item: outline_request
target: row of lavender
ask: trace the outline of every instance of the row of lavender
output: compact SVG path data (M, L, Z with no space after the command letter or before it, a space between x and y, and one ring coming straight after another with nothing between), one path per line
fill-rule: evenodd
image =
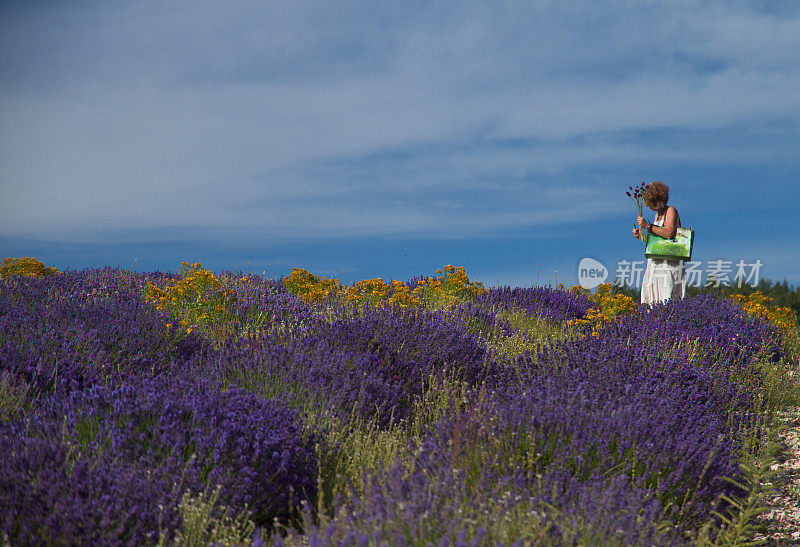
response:
M738 494L728 479L741 480L737 460L746 437L759 422L752 409L762 381L761 367L782 358L776 329L746 316L729 302L704 297L671 303L610 323L596 336L557 341L509 362L492 362L468 349L460 354L462 379L486 389L468 409L445 415L428 430L415 450L413 462L400 461L363 482L360 494L351 496L319 525L307 520L307 535L323 544L368 542L395 544L457 541L586 544L664 544L688 542L711 519L712 511L725 512L721 499ZM494 310L495 323L502 323L503 310L519 308L565 320L584 314L589 303L566 292L547 289L492 290L465 310ZM407 337L392 347L407 347Z
M759 393L763 363L780 361L779 335L773 327L745 316L735 304L703 297L674 302L609 323L595 336L567 336L511 358L491 350L499 338L527 335L507 320L509 310L521 310L559 325L582 316L594 304L585 297L554 289L496 289L458 307L437 310L359 309L330 304L323 310L303 303L277 281L253 279L239 285L226 319L230 336L212 339L200 330L172 328L175 318L155 309L143 296L146 281L162 282L170 276L105 269L66 273L41 279L13 278L0 282L0 397L2 401L0 488L0 528L13 543L153 544L173 540L181 527L183 495L220 487L219 505L231 516L246 508L259 534L278 542L298 539L312 543L541 542L682 543L708 521L724 495L736 494L727 478L739 478L737 458L756 421L752 406ZM418 403L444 382L459 386L460 400L428 421L395 459L365 470L361 482L339 490L339 498L323 500L325 462L348 457L324 423L308 424L308 409L336 418L327 424L365 424L390 432L420 421Z
M301 438L296 415L283 404L234 387L223 389L215 379L193 374L193 363L201 363L214 350L202 332L184 333L166 326L172 319L143 299L144 277L109 269L72 272L38 279L12 278L0 284L0 357L4 401L16 402L4 410L0 447L4 457L0 465L0 527L14 544L59 543L82 544L156 544L163 534L167 540L180 523L178 505L184 492L203 492L208 484L223 486L224 500L230 507L249 505L260 522L289 517L289 510L314 489L315 458L312 438Z

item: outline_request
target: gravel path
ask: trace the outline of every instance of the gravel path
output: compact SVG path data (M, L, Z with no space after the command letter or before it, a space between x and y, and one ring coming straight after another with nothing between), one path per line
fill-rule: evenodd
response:
M778 436L784 447L784 451L779 461L771 465L770 469L775 473L764 486L769 491L765 499L766 510L759 518L758 524L765 526L765 531L753 537L753 541L763 541L765 545L783 546L788 545L800 545L800 409L795 408L780 415L781 422L788 427Z

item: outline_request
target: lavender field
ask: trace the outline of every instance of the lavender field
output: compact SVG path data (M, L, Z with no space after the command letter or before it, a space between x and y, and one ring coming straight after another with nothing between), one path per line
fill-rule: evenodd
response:
M733 544L745 541L754 524L761 473L770 462L776 412L798 404L796 324L781 328L732 299L698 296L657 306L652 311L609 294L602 297L560 287L484 288L455 269L403 283L370 280L348 287L300 270L281 280L210 271L186 264L178 274L145 274L110 268L3 276L0 285L0 544L155 545L159 544L288 545L636 545Z

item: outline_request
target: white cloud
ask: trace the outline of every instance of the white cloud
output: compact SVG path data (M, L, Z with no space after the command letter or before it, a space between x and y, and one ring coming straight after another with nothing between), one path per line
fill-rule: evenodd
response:
M539 224L559 224L588 208L608 215L620 210L591 179L576 183L573 174L600 165L646 166L656 162L740 162L781 164L791 160L800 125L800 66L800 18L796 13L777 16L726 2L537 3L533 5L475 2L448 5L348 3L247 3L236 6L219 2L133 3L81 3L22 8L3 17L0 63L0 192L0 230L9 235L99 237L105 229L171 225L253 228L267 235L359 235L449 229L481 231ZM716 137L685 142L635 136L659 129L690 136L707 132ZM786 135L764 140L762 129L778 119L788 127ZM495 192L484 210L474 196L479 188ZM745 129L749 136L725 135L725 128ZM567 179L573 194L552 189Z

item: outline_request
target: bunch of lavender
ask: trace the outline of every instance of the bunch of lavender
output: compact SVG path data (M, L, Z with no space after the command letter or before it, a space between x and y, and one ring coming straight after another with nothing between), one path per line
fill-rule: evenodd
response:
M638 216L642 216L643 200L644 191L650 186L643 181L639 186L635 188L629 185L629 191L626 191L626 195L631 198L635 202L637 206Z
M647 184L643 181L639 186L635 188L629 185L629 191L626 191L626 195L631 198L635 202L637 206L638 216L642 217L643 203L643 199L644 191L650 186ZM643 236L642 229L640 227L639 229L640 240Z

